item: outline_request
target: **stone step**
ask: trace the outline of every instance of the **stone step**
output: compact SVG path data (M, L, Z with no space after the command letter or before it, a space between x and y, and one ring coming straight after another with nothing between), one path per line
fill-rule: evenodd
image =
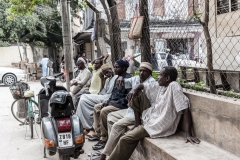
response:
M189 143L185 143L184 137L182 133L178 133L174 135L169 137L163 138L154 139L148 138L144 138L144 140L139 143L133 154L131 158L133 160L240 160L240 157L237 156L214 145L202 140L200 144L195 144L193 145Z

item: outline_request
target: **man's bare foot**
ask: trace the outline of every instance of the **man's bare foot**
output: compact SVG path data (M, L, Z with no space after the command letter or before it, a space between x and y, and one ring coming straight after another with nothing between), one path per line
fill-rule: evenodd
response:
M94 130L90 130L87 135L88 136L92 136L96 133L95 132Z
M102 154L100 156L100 160L106 160L106 155Z

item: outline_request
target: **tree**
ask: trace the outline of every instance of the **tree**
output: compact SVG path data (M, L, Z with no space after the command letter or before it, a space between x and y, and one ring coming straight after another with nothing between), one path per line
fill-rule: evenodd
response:
M202 13L198 13L195 9L194 11L194 15L193 16L194 20L198 22L202 25L206 42L207 48L207 61L208 75L210 90L211 93L216 94L216 88L214 75L213 66L213 58L212 47L212 43L210 34L208 25L209 21L209 0L205 0L204 8L203 21L201 19Z
M31 8L31 11L24 11L23 9L17 10L19 11L14 10L14 5L11 5L12 2L7 3L6 0L0 0L1 5L0 8L0 41L7 42L14 42L19 41L23 43L28 43L34 45L40 45L58 48L63 45L62 44L61 23L61 19L57 12L56 8L56 4L49 4L41 4L35 5L33 9L30 6L25 8ZM15 2L18 4L21 0Z

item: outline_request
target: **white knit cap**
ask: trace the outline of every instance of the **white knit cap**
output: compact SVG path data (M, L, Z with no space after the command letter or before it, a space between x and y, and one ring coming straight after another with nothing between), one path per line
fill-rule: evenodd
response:
M85 67L88 68L86 61L81 57L79 57L77 61L78 63L78 61L82 61L83 62Z
M140 67L144 67L152 71L153 67L152 69L152 64L151 64L147 62L141 62L140 65Z

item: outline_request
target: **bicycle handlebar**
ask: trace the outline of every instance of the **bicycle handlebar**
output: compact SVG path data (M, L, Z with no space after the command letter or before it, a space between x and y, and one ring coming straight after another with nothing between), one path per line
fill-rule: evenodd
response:
M62 73L55 74L54 77L55 78L62 76L64 73L60 72Z

